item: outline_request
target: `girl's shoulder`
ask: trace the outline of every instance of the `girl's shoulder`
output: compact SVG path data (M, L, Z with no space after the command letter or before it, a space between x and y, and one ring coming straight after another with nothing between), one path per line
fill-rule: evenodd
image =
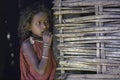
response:
M23 51L30 47L31 46L29 38L25 40L24 40L21 45L21 46L23 50Z
M32 46L30 42L29 38L27 39L22 42L22 47L21 45L24 55L29 55L29 54L31 51L33 47Z
M30 44L30 41L28 37L27 39L22 42L22 47L23 47Z

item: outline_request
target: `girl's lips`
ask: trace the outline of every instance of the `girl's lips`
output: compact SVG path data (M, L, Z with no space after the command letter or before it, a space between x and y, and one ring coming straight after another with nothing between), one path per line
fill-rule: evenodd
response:
M41 34L44 35L42 34L46 31L42 31Z
M40 33L43 34L43 32Z

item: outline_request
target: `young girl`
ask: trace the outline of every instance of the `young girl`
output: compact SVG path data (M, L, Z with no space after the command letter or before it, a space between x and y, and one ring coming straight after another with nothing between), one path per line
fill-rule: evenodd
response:
M19 30L20 35L22 39L22 42L20 52L20 66L21 76L21 80L54 80L54 76L56 67L55 59L52 50L51 45L52 39L52 35L49 31L49 11L45 9L42 7L38 6L38 4L33 4L35 5L30 6L24 10L20 18L20 22L18 30Z

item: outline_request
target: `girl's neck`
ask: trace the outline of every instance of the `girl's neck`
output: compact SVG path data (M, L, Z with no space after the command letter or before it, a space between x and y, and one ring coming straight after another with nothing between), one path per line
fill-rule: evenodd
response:
M33 34L30 36L34 38L32 39L39 41L43 41L43 38L37 35Z

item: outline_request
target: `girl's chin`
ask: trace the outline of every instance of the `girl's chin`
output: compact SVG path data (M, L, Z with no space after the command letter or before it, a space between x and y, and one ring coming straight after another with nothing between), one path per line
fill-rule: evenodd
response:
M42 37L44 35L42 34L38 35L38 36Z

